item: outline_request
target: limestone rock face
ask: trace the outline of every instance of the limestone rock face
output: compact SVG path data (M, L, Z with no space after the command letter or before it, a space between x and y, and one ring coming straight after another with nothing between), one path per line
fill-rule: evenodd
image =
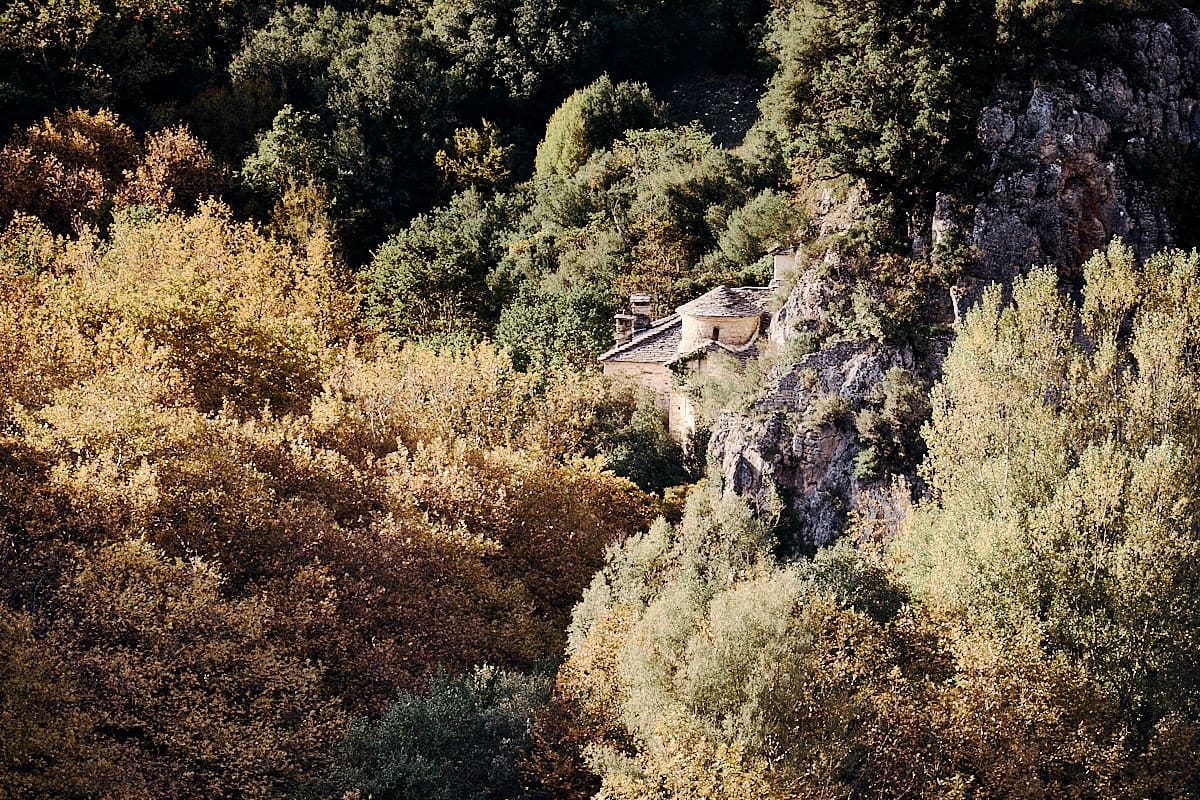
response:
M860 449L853 416L869 403L867 399L891 367L913 368L913 354L874 342L842 340L805 357L777 377L771 390L747 415L726 411L720 416L710 443L710 453L720 466L727 490L749 498L761 508L770 507L773 492L784 502L790 538L788 545L798 551L829 544L841 531L848 513L865 487L855 476L854 461Z
M1169 210L1178 205L1178 183L1198 177L1177 174L1200 143L1200 22L1190 11L1180 10L1169 22L1133 21L1112 32L1118 56L1101 67L1087 70L1063 65L1058 81L1017 91L1008 87L980 115L976 134L989 168L989 186L962 227L977 254L971 277L977 282L1007 282L1034 264L1055 264L1068 278L1091 254L1115 235L1123 236L1141 258L1179 241L1179 227Z
M1087 68L1064 64L1053 70L1054 78L1035 85L1001 87L979 116L976 132L988 179L975 197L938 195L924 232L914 230L914 252L922 252L956 227L971 247L972 264L950 295L963 312L990 282L1008 283L1037 264L1054 264L1069 282L1092 252L1120 234L1142 259L1167 246L1200 243L1200 168L1200 19L1184 8L1165 21L1135 20L1109 32L1111 54ZM854 415L872 402L868 398L891 366L903 366L931 381L950 342L930 342L918 364L910 353L874 342L833 340L769 382L764 397L748 414L724 412L714 429L708 456L719 465L726 487L766 507L773 494L783 499L795 550L827 544L842 531L848 511L877 486L863 485L855 476L854 461L862 446L855 431ZM777 342L823 329L836 293L820 263L808 265L773 320L769 336ZM827 192L815 210L810 232L817 238L847 229L861 214L864 198L855 189L847 196ZM816 411L834 406L841 410L831 420ZM958 312L936 316L944 324L954 320Z
M813 331L819 328L835 298L833 286L824 278L819 270L809 269L799 275L795 283L781 307L772 317L767 336L774 341L785 341L803 331Z

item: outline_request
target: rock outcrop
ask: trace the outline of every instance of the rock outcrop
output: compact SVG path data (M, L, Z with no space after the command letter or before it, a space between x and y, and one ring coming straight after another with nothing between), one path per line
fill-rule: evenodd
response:
M1020 91L1005 86L980 116L977 131L980 148L988 166L988 189L977 199L972 219L960 221L977 256L970 277L976 282L1008 281L1034 264L1056 264L1066 277L1115 234L1123 237L1141 258L1173 244L1193 245L1193 232L1180 229L1195 222L1180 219L1180 189L1200 178L1196 173L1200 131L1200 21L1188 10L1179 10L1168 22L1132 21L1109 33L1114 41L1113 57L1094 67L1059 66L1059 79Z
M1188 10L1178 10L1166 21L1134 20L1108 33L1113 40L1111 57L1094 59L1094 66L1058 65L1055 80L1025 87L1003 86L979 117L976 133L988 175L984 192L973 198L939 196L928 235L918 235L919 252L956 227L972 250L972 262L952 295L963 311L989 282L1007 283L1036 264L1054 264L1068 283L1078 278L1079 266L1114 235L1121 235L1141 258L1170 245L1196 246L1200 238L1200 196L1200 160L1200 20ZM708 456L718 465L727 488L769 507L773 495L784 501L792 549L803 550L829 543L841 533L848 511L880 483L863 484L855 473L855 460L863 447L853 423L889 369L899 365L933 380L949 342L933 342L919 364L909 352L875 342L831 340L762 387L766 395L746 414L724 412L714 429ZM822 331L836 291L817 264L799 278L771 324L770 336L777 341ZM862 199L855 193L841 203L823 203L811 225L818 238L851 224Z
M913 353L875 342L841 340L808 355L776 377L769 393L755 404L750 414L723 412L713 433L710 449L724 477L726 489L751 499L759 508L768 508L781 499L784 505L786 546L799 552L830 543L842 531L848 511L856 506L864 490L880 486L877 480L864 482L856 475L855 460L862 448L855 426L855 416L869 405L879 405L874 392L891 368L914 369Z

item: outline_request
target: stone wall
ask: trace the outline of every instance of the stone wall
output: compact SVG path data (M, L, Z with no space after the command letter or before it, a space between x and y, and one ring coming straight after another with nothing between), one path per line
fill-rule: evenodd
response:
M682 315L682 336L679 351L684 354L693 351L705 341L713 338L714 330L719 330L719 341L735 347L746 344L753 339L759 328L761 316L745 317L717 317Z
M695 427L695 419L690 401L674 389L674 375L665 365L657 363L623 362L607 362L602 366L603 374L618 380L630 381L633 385L648 389L655 394L669 433L677 442L686 443Z
M648 388L658 396L660 405L666 411L670 405L670 395L672 391L672 373L665 365L658 363L624 362L604 362L602 369L604 375L620 379L626 379L638 385Z

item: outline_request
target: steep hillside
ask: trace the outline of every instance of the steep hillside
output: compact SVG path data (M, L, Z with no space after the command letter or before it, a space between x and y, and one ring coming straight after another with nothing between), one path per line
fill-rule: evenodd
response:
M938 375L955 322L993 281L1006 285L1036 264L1054 265L1065 290L1078 289L1083 261L1118 235L1143 259L1168 246L1193 247L1200 233L1196 215L1200 180L1200 18L1181 7L1158 19L1132 18L1094 32L1104 50L1051 58L1035 74L1013 70L990 92L975 118L972 156L979 165L975 175L925 187L926 206L908 215L920 221L903 256L910 270L924 258L937 272L940 254L953 266L917 288L924 292L908 310L898 309L896 293L875 265L864 270L862 256L846 243L870 221L874 196L861 182L846 189L828 181L812 184L813 208L800 270L782 302L773 333L779 340L818 339L818 350L772 372L751 412L723 413L713 431L710 456L731 488L763 505L775 494L786 505L789 548L803 552L834 540L853 511L885 522L900 494L922 492L915 459L882 458L888 445L918 452L920 419L907 418L884 384L889 370L903 370L910 380L927 387Z

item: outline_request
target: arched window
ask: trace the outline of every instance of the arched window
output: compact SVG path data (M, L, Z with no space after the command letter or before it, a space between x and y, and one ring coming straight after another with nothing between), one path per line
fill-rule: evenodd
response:
M719 339L720 327L714 327L712 331L712 335L711 337L713 341L720 341Z

